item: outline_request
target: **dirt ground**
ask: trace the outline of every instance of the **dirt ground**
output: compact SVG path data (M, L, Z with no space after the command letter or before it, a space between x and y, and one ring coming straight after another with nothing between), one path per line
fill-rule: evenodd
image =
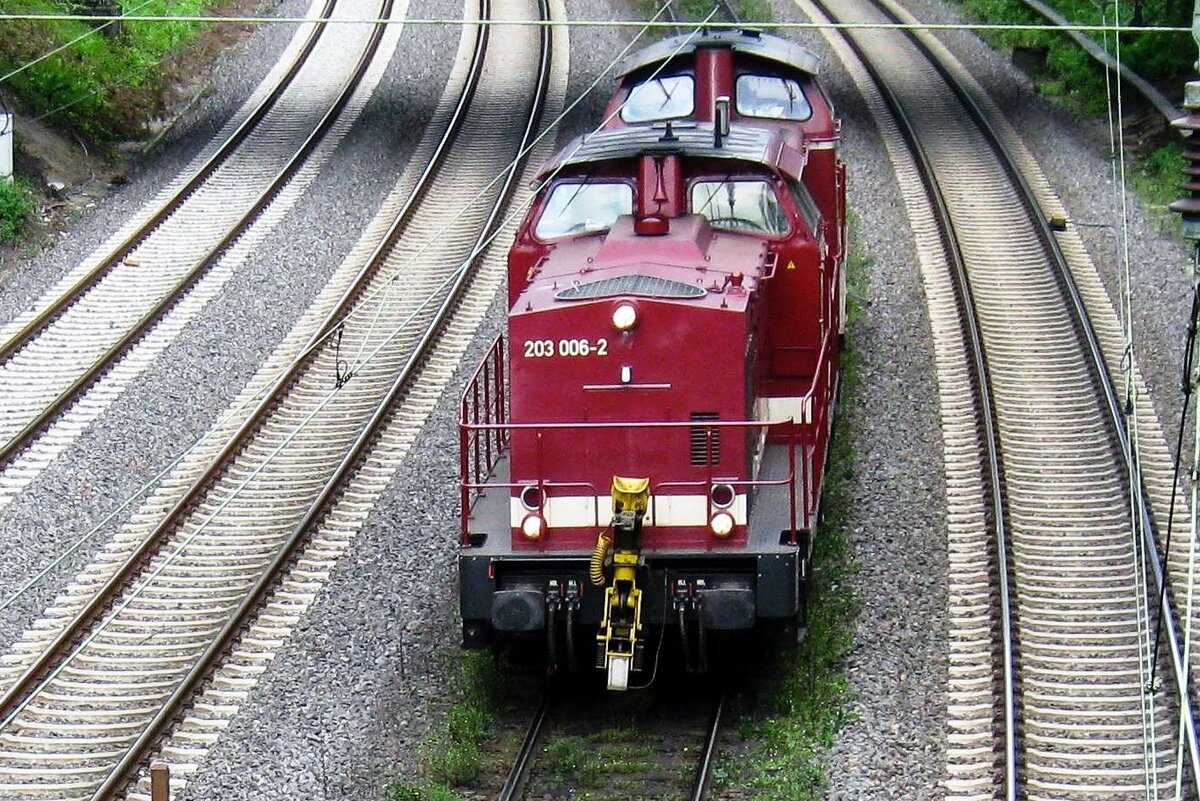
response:
M168 79L163 91L163 118L143 121L144 136L138 141L118 143L110 155L98 155L70 133L17 113L14 128L14 166L16 174L27 181L36 192L37 218L18 241L0 248L0 290L8 275L33 253L48 247L67 231L79 210L101 199L125 182L126 173L134 158L143 158L183 113L202 98L208 89L215 61L224 50L250 35L253 26L229 23L213 26L162 65L161 69ZM262 0L231 0L217 12L233 16L250 16L268 5Z

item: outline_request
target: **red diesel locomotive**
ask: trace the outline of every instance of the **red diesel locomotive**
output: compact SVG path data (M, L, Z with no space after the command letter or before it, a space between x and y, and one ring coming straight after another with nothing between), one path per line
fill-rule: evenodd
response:
M649 667L645 643L678 636L689 667L704 670L710 633L772 627L791 635L801 622L838 378L840 334L844 320L844 167L837 157L838 122L815 78L815 57L787 40L749 32L721 31L664 40L628 58L602 128L572 143L541 171L539 191L509 253L508 332L497 340L465 392L460 423L463 503L460 594L464 647L482 648L513 639L544 638L551 670L563 658L573 669L581 632L594 641L595 661L613 690L629 687L631 674Z

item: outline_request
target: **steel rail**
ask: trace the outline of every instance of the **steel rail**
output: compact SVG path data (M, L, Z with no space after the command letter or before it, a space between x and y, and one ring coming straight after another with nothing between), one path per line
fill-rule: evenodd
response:
M325 0L318 22L290 67L271 91L179 190L143 225L129 235L102 260L0 346L0 365L23 347L82 295L96 284L159 226L191 196L234 151L274 106L293 81L319 41L336 6L337 0Z
M498 795L498 801L516 801L528 780L538 746L545 732L545 724L554 700L553 692L547 688L527 731L512 767Z
M302 519L296 525L259 578L196 663L94 795L92 801L102 801L121 784L145 756L164 728L176 715L220 658L255 611L263 605L283 569L297 553L319 521L327 512L341 489L351 477L387 420L396 401L406 388L432 342L451 313L473 273L468 269L461 269L421 340L417 344L368 421ZM518 152L526 151L536 132L536 125L541 117L549 81L551 59L549 30L542 26L540 34L540 56L536 89L529 106L527 121ZM520 167L519 161L515 161L472 248L472 253L477 255L486 247L508 198ZM468 94L473 95L477 77L481 74L490 26L482 26L477 43ZM480 15L490 19L490 0L480 0ZM549 18L547 0L539 0L539 13L542 19Z
M257 196L240 220L230 228L218 242L188 268L177 282L86 370L16 434L0 447L0 467L4 466L62 411L71 405L159 321L247 230L303 165L341 115L366 71L382 37L381 26L376 26L373 36L335 101L270 184ZM112 266L137 244L146 238L173 212L231 155L233 148L230 144L243 142L252 129L249 121L259 122L275 103L273 99L270 105L264 103L252 118L248 118L218 151L219 161L216 155L189 182L187 192L181 191L148 223L132 235L102 265ZM298 57L289 71L287 79L279 84L270 97L277 98L303 66L304 60ZM315 35L306 42L303 52L305 60L318 41ZM337 0L327 0L326 10L331 13ZM88 286L94 285L102 276L98 275ZM389 7L395 0L386 0Z
M703 801L707 797L715 756L717 739L719 735L723 712L727 694L727 685L723 684L717 694L694 782L689 801Z
M1125 414L1096 333L1065 256L1037 200L1036 195L986 115L972 96L956 79L915 32L905 29L904 34L926 57L967 110L995 153L1016 188L1051 262L1089 358L1088 364L1108 410L1109 420L1126 464L1134 464L1134 454ZM1144 486L1129 488L1141 519L1141 535L1156 584L1153 604L1162 614L1170 647L1171 662L1184 724L1185 748L1192 778L1193 794L1200 798L1200 752L1195 711L1190 691L1189 668L1184 661L1177 623L1166 593L1163 589L1166 578L1160 557L1155 528ZM889 20L902 21L878 0L871 0Z
M353 301L353 292L348 290L343 300L326 318L303 352L263 395L259 402L218 453L138 547L97 591L92 601L71 620L55 639L0 698L0 719L7 719L13 710L29 693L40 677L51 670L59 653L79 637L85 628L101 614L108 598L118 592L157 551L181 518L187 513L260 425L263 417L313 359L312 345L337 326L347 306ZM466 103L460 102L431 160L440 164L465 117ZM399 213L388 232L393 240L413 213L417 203L408 202ZM486 33L482 33L476 44L473 64L467 81L468 87L474 83L482 69L482 48ZM379 247L372 255L375 264L359 272L354 281L362 283L379 268L379 256L385 250ZM425 188L435 171L427 167L421 176L421 189ZM381 37L384 25L376 28L375 35ZM393 0L385 0L389 13Z
M987 493L990 497L991 524L996 545L997 578L1001 608L1000 644L1003 655L1003 694L1000 712L1005 725L1002 734L1005 754L1004 783L1006 800L1015 801L1019 793L1019 776L1017 767L1017 742L1019 723L1017 704L1017 656L1013 632L1014 611L1011 604L1010 565L1007 556L1010 538L1004 492L1002 461L986 355L972 291L968 278L966 264L945 198L936 179L932 165L911 121L889 84L854 37L843 31L842 37L854 51L879 90L893 116L917 165L925 192L939 225L941 239L949 257L957 303L961 313L960 326L971 351L969 365L974 377L975 401L979 409L980 433L988 479ZM835 23L841 20L820 0L812 0Z

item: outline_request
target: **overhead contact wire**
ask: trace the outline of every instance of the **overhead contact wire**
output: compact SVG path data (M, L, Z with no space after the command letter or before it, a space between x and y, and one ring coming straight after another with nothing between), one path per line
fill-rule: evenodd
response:
M982 23L864 23L860 22L830 23L754 21L754 28L765 30L808 30L831 29L866 30L1025 31L1103 33L1106 29L1128 33L1189 33L1192 28L1172 26L1107 26L1096 24L1072 24L1066 25L1030 23L1016 24ZM262 24L301 24L317 21L310 17L285 17L186 15L116 15L14 14L0 13L0 20L51 21L73 20L95 22L106 21ZM672 22L647 22L643 20L591 20L547 21L477 20L458 18L420 18L404 20L405 25L422 25L443 26L480 24L492 27L532 25L542 27L568 27L668 29L677 26ZM332 21L328 24L395 24L399 22L380 18L346 18Z
M1 612L28 592L73 553L93 538L134 502L145 495L195 450L213 438L223 425L270 392L291 369L314 352L340 329L340 324L314 340L291 360L265 379L253 393L220 418L209 430L181 452L159 472L124 500L108 515L89 530L14 593L0 602ZM424 309L462 270L491 244L503 225L488 238L483 246L476 248L451 276L431 292L422 304L404 321L400 322L387 341L391 342L397 336L411 323L415 315ZM493 182L506 174L508 169L526 155L593 91L607 72L607 68L585 89L583 93L550 123ZM354 317L362 307L383 289L368 294L343 318L342 323ZM616 64L645 32L644 27L610 63L610 68ZM459 217L454 217L438 234L446 233ZM363 366L379 353L377 348L362 361ZM388 281L395 282L400 276L400 268ZM519 212L515 212L504 221L506 225ZM488 190L486 186L476 197Z

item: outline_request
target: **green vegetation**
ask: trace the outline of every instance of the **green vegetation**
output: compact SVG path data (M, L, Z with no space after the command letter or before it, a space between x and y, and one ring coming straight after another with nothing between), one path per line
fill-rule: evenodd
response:
M1105 70L1066 35L1048 31L988 31L981 34L996 48L1044 48L1047 53L1047 73L1039 78L1039 88L1044 94L1068 98L1087 114L1105 111L1106 97ZM1160 87L1181 87L1193 70L1196 48L1189 33L1148 33L1122 34L1120 42L1121 60L1133 70ZM1150 25L1190 27L1192 4L1183 0L1141 0L1130 4L1121 4L1123 25ZM968 15L986 23L1011 24L1047 24L1018 0L960 0ZM1099 4L1088 0L1051 0L1050 4L1068 19L1083 24L1113 24L1112 8L1105 4L1106 17L1102 17ZM1109 50L1115 52L1116 41L1109 36ZM1090 34L1103 46L1103 36Z
M837 423L826 475L821 530L815 544L814 585L809 600L807 636L797 649L781 651L755 671L755 683L747 694L754 702L741 718L741 737L756 744L749 757L719 764L721 784L751 789L755 801L815 801L824 797L828 784L826 761L836 733L854 718L849 706L852 693L843 665L852 647L857 605L850 585L856 568L848 547L849 516L852 506L850 495L855 468L851 421L844 414ZM860 299L865 293L870 259L852 250L849 260L847 345L842 354L842 408L852 405L859 377L852 340L855 323L862 315Z
M104 27L77 20L52 21L10 20L0 22L0 78L11 75L0 84L7 95L15 96L25 112L33 116L47 116L53 125L67 129L95 145L105 145L120 137L141 135L144 122L162 113L166 88L175 77L169 66L170 57L192 40L203 26L187 22L125 22ZM156 15L196 15L229 5L231 0L126 0L111 7L129 13ZM12 14L76 14L81 6L97 6L96 1L77 4L68 0L13 0L4 10ZM70 45L52 55L46 55L65 45Z
M29 190L21 181L8 181L0 179L0 245L15 238L27 222L32 219L35 209Z
M773 17L768 3L764 0L731 0L730 4L737 14L742 23L773 21ZM673 6L678 19L689 21L698 21L707 18L712 11L714 4L712 0L675 0ZM660 10L662 3L656 0L639 0L638 9L647 20ZM719 14L715 19L721 22L726 20Z
M389 785L386 792L387 801L461 801L451 788L468 785L475 781L484 765L485 758L481 746L490 736L495 719L513 702L513 687L496 667L490 655L478 652L463 653L460 674L451 681L458 688L455 702L448 711L440 731L435 733L423 750L424 771L428 781L414 783L397 776Z
M1128 173L1128 177L1137 192L1158 213L1163 221L1170 221L1171 231L1177 231L1178 218L1166 208L1168 204L1181 197L1184 193L1180 187L1183 176L1183 146L1178 142L1173 142L1155 150L1137 161L1136 166Z

